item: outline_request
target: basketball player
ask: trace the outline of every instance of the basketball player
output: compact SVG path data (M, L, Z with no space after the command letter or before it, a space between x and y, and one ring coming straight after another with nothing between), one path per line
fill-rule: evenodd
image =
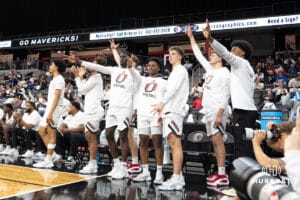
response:
M184 108L188 98L189 92L189 82L187 70L181 64L182 59L184 55L184 51L180 47L174 46L169 49L169 61L172 66L172 71L168 79L167 84L167 89L165 94L161 102L155 105L153 111L157 112L161 115L163 124L163 137L168 139L168 142L172 152L173 162L173 174L171 178L164 182L159 187L160 190L182 190L185 185L185 182L182 173L183 154L181 140L183 124L184 112L185 114Z
M84 107L85 125L85 136L88 142L90 155L90 160L88 164L82 169L78 172L84 174L88 174L97 173L98 169L98 165L96 162L96 155L98 148L97 140L96 136L99 131L100 123L101 118L104 116L104 110L101 104L101 100L103 93L103 83L101 75L95 70L88 70L91 75L88 79L84 79L84 75L88 72L84 67L76 68L74 65L71 69L71 72L75 75L75 79L78 91L81 95L85 95L84 103Z
M51 168L55 165L52 163L62 158L54 152L56 145L56 128L60 117L63 113L63 105L64 93L65 83L64 79L62 75L65 70L65 63L62 61L56 60L51 63L49 70L53 77L49 85L48 92L48 98L47 105L44 116L41 120L39 128L39 133L44 143L47 148L47 154L44 160L33 165L33 167L40 168Z
M203 36L210 42L211 46L216 52L219 55L231 66L231 83L230 85L231 99L233 110L233 135L235 138L235 157L247 156L255 159L254 155L251 141L245 141L242 136L241 132L242 133L245 127L251 128L255 128L255 123L258 115L256 106L255 105L253 97L255 85L255 74L253 69L249 62L251 56L252 50L252 45L248 42L244 40L234 40L231 44L231 53L225 47L212 37L208 20L206 20L206 26L203 31Z
M68 56L68 60L72 63L78 63L78 65L82 66L89 70L94 70L98 71L102 73L111 75L111 88L110 93L109 106L106 117L106 135L109 145L109 149L111 154L113 158L114 164L112 171L107 174L114 179L122 179L128 177L127 166L127 157L129 152L128 139L128 125L126 122L129 115L130 117L132 110L132 98L134 91L134 86L132 78L127 67L129 57L130 58L129 54L125 52L120 54L120 67L106 67L101 65L80 60L73 55ZM116 129L119 131L122 155L122 162L119 161L116 142L114 137L114 133Z
M149 156L148 145L150 137L151 137L155 151L155 155L157 167L155 179L153 184L161 184L164 178L162 174L163 155L162 142L162 126L159 122L157 113L154 117L152 113L152 105L159 103L162 99L166 89L166 81L158 76L161 69L161 64L159 60L155 58L151 58L148 63L148 69L150 76L146 77L141 76L135 69L131 68L129 70L133 78L134 82L139 85L139 89L137 95L137 124L140 140L140 152L143 172L133 179L133 181L138 182L151 181L152 179L150 175L148 162Z
M222 58L215 52L211 52L209 59L209 63L202 54L193 35L192 30L190 26L188 26L185 34L189 37L190 41L194 54L199 62L203 66L206 71L206 75L205 79L202 104L204 108L206 121L206 131L212 142L216 156L218 167L218 172L211 176L207 180L207 184L211 186L224 186L229 184L229 179L225 172L225 148L222 135L223 130L225 130L227 115L228 117L228 103L230 96L230 73L228 69L222 65Z

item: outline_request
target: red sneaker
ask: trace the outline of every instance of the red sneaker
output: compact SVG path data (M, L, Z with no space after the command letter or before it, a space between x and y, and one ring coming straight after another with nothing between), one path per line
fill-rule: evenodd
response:
M133 174L141 173L142 170L140 166L138 165L140 164L130 164L127 169L128 171L128 173Z
M218 172L216 172L210 176L209 176L205 179L208 181L215 179L215 178L218 174Z
M210 186L216 186L214 187L223 186L228 186L229 184L229 182L228 175L222 175L216 174L213 179L207 181L207 185Z

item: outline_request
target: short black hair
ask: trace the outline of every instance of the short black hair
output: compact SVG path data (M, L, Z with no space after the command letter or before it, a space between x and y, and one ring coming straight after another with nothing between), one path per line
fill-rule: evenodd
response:
M243 50L245 53L245 57L248 61L250 59L252 54L253 48L252 46L248 41L244 40L234 40L233 42L232 40L231 47L232 47L236 46Z
M54 60L53 62L57 67L60 74L64 73L66 69L66 63L64 61L60 60Z
M152 61L153 62L157 63L157 64L161 70L162 68L162 64L160 60L157 58L153 57L151 58L150 58L148 62Z
M73 106L78 110L80 110L80 108L81 108L79 103L75 101L72 101L71 104Z
M3 105L11 110L13 110L13 105L11 103L7 103L5 104Z
M36 106L34 102L32 101L31 101L27 100L29 101L25 101L30 104L34 110L36 110Z

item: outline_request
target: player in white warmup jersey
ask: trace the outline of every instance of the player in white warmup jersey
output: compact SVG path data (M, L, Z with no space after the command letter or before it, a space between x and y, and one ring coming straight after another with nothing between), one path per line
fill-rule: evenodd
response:
M85 121L85 136L87 140L89 145L90 159L89 163L82 169L78 172L85 174L97 173L98 169L98 165L96 162L96 155L98 148L97 139L96 137L99 132L100 122L101 119L104 115L104 110L101 104L101 100L103 93L103 83L101 75L95 70L88 70L92 75L86 80L83 76L88 72L84 67L76 68L74 65L71 69L71 72L75 75L75 79L79 94L85 95L84 104L84 113L85 119L81 119Z
M134 84L131 76L127 68L128 60L131 56L126 52L120 53L120 67L108 67L93 63L80 60L73 55L68 57L68 60L72 63L76 63L84 67L89 70L95 70L105 74L111 75L111 88L110 93L109 106L106 117L106 135L109 145L109 149L114 161L114 166L111 172L108 173L108 176L110 176L114 179L122 179L128 177L127 166L127 159L129 151L128 140L128 125L126 122L128 117L131 116L132 108L132 98L134 91ZM119 130L122 155L122 162L120 162L118 155L116 142L114 136L115 129Z
M159 190L182 190L185 185L185 182L182 173L183 154L181 140L183 124L183 120L185 111L184 107L186 105L189 93L189 80L187 71L184 66L181 65L181 62L184 55L184 51L179 47L176 46L169 49L169 61L172 66L172 71L168 79L167 84L167 89L162 101L154 106L154 113L157 112L161 115L163 123L163 137L168 139L169 145L172 151L173 163L173 174L171 178L164 182L159 186Z
M229 184L229 179L225 172L225 148L222 135L223 130L225 130L227 115L228 117L228 103L230 96L230 73L228 69L222 65L222 59L219 55L212 51L209 57L209 63L206 59L202 54L193 35L192 30L190 26L188 26L185 34L189 37L194 54L199 62L203 66L206 71L206 76L205 78L202 104L204 108L206 121L206 130L207 134L210 138L213 145L216 156L218 167L218 172L211 176L207 178L207 184L211 186L224 186Z
M65 70L65 65L64 61L54 60L49 67L49 71L53 77L49 85L48 92L48 97L47 106L43 117L40 122L39 133L44 143L47 148L47 155L44 160L33 165L33 167L40 168L51 168L55 165L52 163L60 159L61 159L54 151L56 144L56 128L60 117L63 113L63 102L64 96L65 82L62 74Z
M132 116L129 116L128 138L128 142L130 149L132 161L130 165L128 165L128 172L131 173L140 173L141 169L138 162L138 149L137 142L134 136L134 130L136 126L136 119L137 115L136 110L136 102L135 104L137 89L135 84L134 89L135 87L135 93L133 96L133 107ZM114 40L109 40L114 59L118 66L120 66L120 56L118 50L119 44L114 43ZM132 54L132 55L128 61L128 66L135 68L139 65L139 61L138 57Z
M149 77L140 76L139 72L132 68L129 69L134 81L139 85L136 104L137 110L137 124L140 140L140 152L143 172L132 180L136 182L152 181L148 167L148 162L149 156L148 145L150 137L151 137L155 151L155 156L156 160L157 168L154 184L161 184L164 178L162 174L163 155L162 140L162 126L159 121L159 117L157 114L153 116L151 112L153 108L152 105L156 104L162 101L164 94L166 90L166 80L159 77L159 73L161 69L161 62L157 59L153 58L149 60L148 65Z

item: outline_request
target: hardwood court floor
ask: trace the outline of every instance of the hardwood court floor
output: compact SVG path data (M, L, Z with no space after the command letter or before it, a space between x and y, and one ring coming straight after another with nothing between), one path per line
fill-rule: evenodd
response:
M46 189L50 187L55 187L69 184L74 183L93 178L93 176L89 176L71 173L55 171L54 170L38 169L25 167L21 166L2 164L0 164L0 198L8 198L6 197L32 192L43 189Z

